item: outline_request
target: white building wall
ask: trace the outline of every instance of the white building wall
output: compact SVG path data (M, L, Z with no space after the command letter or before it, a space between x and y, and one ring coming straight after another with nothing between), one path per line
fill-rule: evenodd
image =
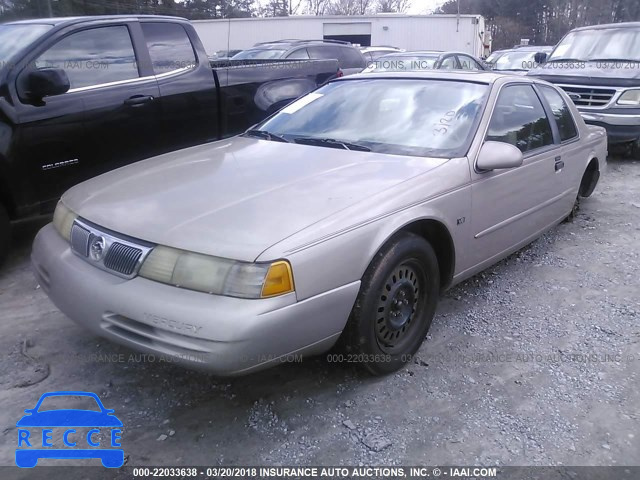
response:
M428 49L464 51L476 55L482 55L482 41L481 34L484 30L484 18L477 15L442 15L420 16L394 15L354 16L301 16L266 18L207 20L194 21L193 23L208 53L226 49L246 49L259 42L282 39L322 39L325 31L330 32L360 34L371 31L371 45L391 45L410 50Z

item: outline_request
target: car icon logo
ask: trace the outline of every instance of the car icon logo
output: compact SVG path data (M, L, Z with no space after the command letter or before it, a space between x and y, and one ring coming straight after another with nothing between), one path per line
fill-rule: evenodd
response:
M34 408L25 410L26 414L15 424L18 428L18 445L15 452L15 461L17 466L23 468L32 468L36 466L39 459L100 459L105 468L120 468L124 463L124 453L120 443L123 424L114 414L114 410L105 408L96 393L76 391L58 391L43 394ZM94 410L68 408L47 410L42 407L42 402L51 397L75 397L87 397L94 400L98 408Z
M104 254L105 250L106 244L104 237L100 236L92 236L92 237L89 249L89 254L92 260L99 262L102 258Z

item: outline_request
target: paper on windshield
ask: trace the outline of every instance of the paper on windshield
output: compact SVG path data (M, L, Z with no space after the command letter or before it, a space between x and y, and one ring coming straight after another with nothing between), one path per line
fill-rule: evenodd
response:
M294 102L281 110L281 113L292 114L294 113L303 107L323 96L323 94L317 93L310 93L304 97Z

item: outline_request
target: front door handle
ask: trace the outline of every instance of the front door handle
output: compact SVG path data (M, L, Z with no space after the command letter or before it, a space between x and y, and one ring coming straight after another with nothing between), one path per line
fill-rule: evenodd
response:
M129 98L124 101L124 104L128 106L135 107L143 105L152 102L155 98L152 96L136 95Z
M561 170L564 166L564 161L561 160L561 156L556 156L555 159L555 171L557 172Z

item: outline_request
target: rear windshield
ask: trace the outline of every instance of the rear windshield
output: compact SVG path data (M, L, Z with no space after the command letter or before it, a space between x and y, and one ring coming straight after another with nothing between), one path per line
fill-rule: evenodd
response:
M0 25L0 66L3 67L9 63L15 54L32 44L37 39L46 32L52 28L52 25L38 24L26 24L10 25Z

